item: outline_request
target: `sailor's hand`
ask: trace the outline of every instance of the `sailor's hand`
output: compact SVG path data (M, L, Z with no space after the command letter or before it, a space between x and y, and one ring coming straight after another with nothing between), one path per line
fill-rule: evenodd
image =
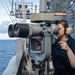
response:
M67 43L63 41L59 41L58 43L60 44L61 48L67 51L69 51L70 48Z

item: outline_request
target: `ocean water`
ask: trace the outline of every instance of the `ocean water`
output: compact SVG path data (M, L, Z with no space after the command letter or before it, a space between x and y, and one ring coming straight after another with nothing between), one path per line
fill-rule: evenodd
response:
M0 75L2 75L3 72L6 68L7 67L10 60L16 53L16 45L15 40L0 40Z

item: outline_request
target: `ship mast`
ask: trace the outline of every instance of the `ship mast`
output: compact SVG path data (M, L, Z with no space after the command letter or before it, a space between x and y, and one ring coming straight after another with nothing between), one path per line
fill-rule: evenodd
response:
M23 23L26 23L26 11L24 1L26 0L22 0L22 4L23 16Z

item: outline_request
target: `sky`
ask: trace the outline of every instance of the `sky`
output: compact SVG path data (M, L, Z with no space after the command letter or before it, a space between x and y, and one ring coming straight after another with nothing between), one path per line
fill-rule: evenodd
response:
M12 24L12 21L10 20L10 18L8 14L10 14L9 11L11 11L11 2L12 0L0 0L0 39L10 39L10 37L8 36L8 27L9 25ZM39 4L39 0L25 0L25 2L33 2L33 4L35 5L35 4ZM13 0L18 2L21 2L22 0ZM5 8L4 7L5 6ZM5 10L5 9L7 9ZM7 10L7 12L6 11ZM3 4L2 4L3 3ZM15 5L15 4L14 4ZM15 7L15 6L14 7ZM8 12L8 13L7 12Z

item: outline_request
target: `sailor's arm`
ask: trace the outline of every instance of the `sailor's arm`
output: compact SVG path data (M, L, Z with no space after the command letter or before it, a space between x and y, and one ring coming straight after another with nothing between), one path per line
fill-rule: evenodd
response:
M67 54L69 59L70 64L74 69L75 67L75 55L70 48L67 50Z
M75 67L75 55L71 49L66 42L62 41L59 42L62 49L66 50L69 60L70 64L74 69Z

